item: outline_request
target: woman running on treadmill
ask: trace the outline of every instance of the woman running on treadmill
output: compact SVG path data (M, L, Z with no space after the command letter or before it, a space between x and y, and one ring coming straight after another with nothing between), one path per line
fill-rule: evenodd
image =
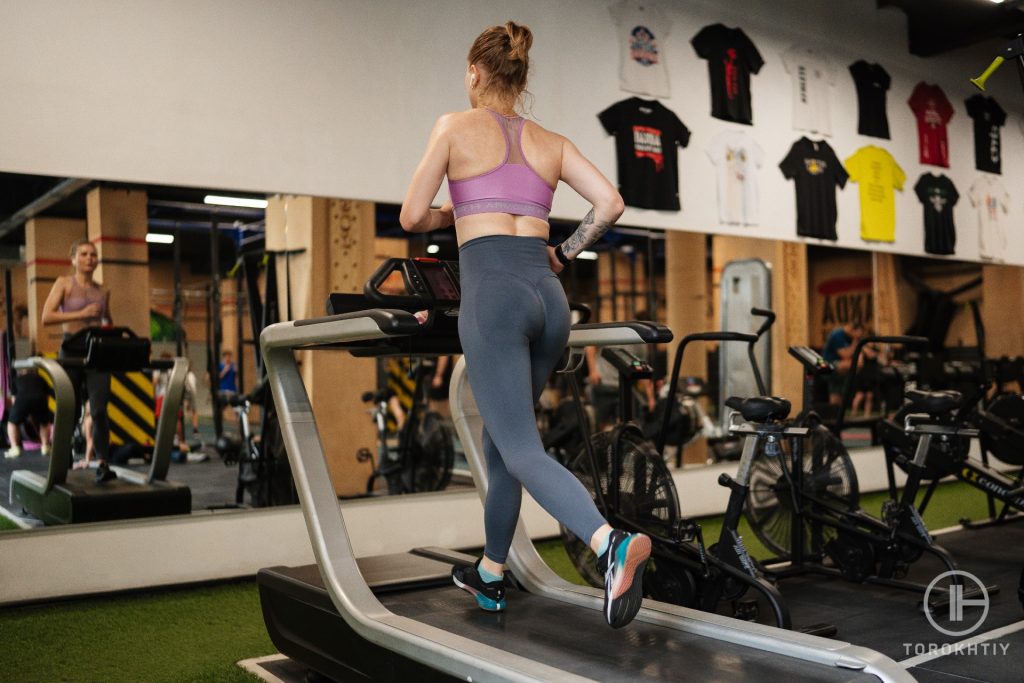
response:
M523 486L539 504L581 539L588 539L606 576L604 617L615 629L630 622L639 609L642 596L642 575L651 550L648 536L614 530L604 521L582 482L543 451L533 408L567 343L570 323L568 304L557 274L584 250L599 240L619 217L625 205L615 188L567 139L517 115L516 109L526 88L532 35L528 27L509 22L483 31L469 50L465 84L471 109L441 116L432 130L425 153L413 177L401 211L401 223L406 232L427 232L455 225L458 243L462 296L458 327L469 379L485 426L483 436L489 483L484 515L486 546L474 568L462 567L453 570L454 583L474 595L480 607L494 612L505 608L503 572L519 513ZM555 187L560 179L594 206L572 235L556 247L548 246L548 219ZM452 200L437 210L430 206L446 175Z
M98 254L95 246L88 239L79 239L71 246L70 257L74 271L72 275L58 277L44 303L41 319L44 325L61 325L65 342L75 333L85 328L112 324L109 308L110 292L93 278L98 262ZM96 478L99 483L116 478L116 473L109 469L107 462L109 447L109 423L107 413L107 405L110 393L110 373L67 367L67 372L75 390L77 415L83 404L83 385L88 399L91 427L86 439L92 443L86 446L86 460L80 466L88 466L94 451L98 464ZM62 344L60 357L83 357L86 349L72 349Z

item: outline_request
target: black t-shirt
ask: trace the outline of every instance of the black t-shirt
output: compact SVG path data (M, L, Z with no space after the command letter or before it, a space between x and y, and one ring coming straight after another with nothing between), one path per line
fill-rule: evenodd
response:
M956 238L952 207L957 203L959 195L952 181L944 175L935 175L927 173L920 177L914 187L914 191L923 205L925 240L925 252L933 254L955 254Z
M859 114L858 125L858 134L888 139L890 135L886 107L886 95L891 83L890 76L880 64L870 64L862 59L850 65L849 70L855 82L857 93Z
M785 178L794 180L796 188L797 218L797 233L802 236L833 240L837 239L835 227L837 218L836 187L844 187L848 178L848 174L830 146L824 141L814 141L803 137L794 144L779 166Z
M976 166L978 170L994 173L1001 174L1001 136L1000 127L1004 125L1006 120L1006 113L994 99L976 94L964 101L968 114L973 120Z
M686 147L690 138L690 132L674 113L658 102L633 97L616 103L597 115L605 130L616 137L617 168L619 191L628 206L664 210L680 210L677 147Z
M762 56L741 28L729 28L720 23L703 27L691 41L697 55L708 61L712 104L712 116L723 120L752 125L750 74L757 74L764 63Z

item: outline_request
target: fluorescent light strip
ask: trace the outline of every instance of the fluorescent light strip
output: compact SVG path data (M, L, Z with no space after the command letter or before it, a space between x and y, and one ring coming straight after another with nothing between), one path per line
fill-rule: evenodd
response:
M585 250L580 252L577 256L578 259L585 260L598 260L598 254L593 251Z
M263 199L246 198L214 195L207 195L204 199L204 203L209 204L250 208L265 209L268 204L267 200Z
M159 244L172 244L175 238L174 235L158 233L147 233L145 242Z

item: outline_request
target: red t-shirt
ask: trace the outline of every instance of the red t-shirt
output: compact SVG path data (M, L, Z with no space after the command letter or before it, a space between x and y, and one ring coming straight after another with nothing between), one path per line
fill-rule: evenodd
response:
M930 85L922 81L916 85L908 102L917 119L920 163L949 168L949 156L947 132L947 125L954 113L954 109L938 85Z

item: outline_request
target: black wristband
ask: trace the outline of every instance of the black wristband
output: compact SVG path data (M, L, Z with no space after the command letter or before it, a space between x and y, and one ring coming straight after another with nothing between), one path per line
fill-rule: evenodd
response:
M570 265L572 261L566 256L562 249L562 245L560 244L554 248L554 252L557 259L562 265L566 267Z

